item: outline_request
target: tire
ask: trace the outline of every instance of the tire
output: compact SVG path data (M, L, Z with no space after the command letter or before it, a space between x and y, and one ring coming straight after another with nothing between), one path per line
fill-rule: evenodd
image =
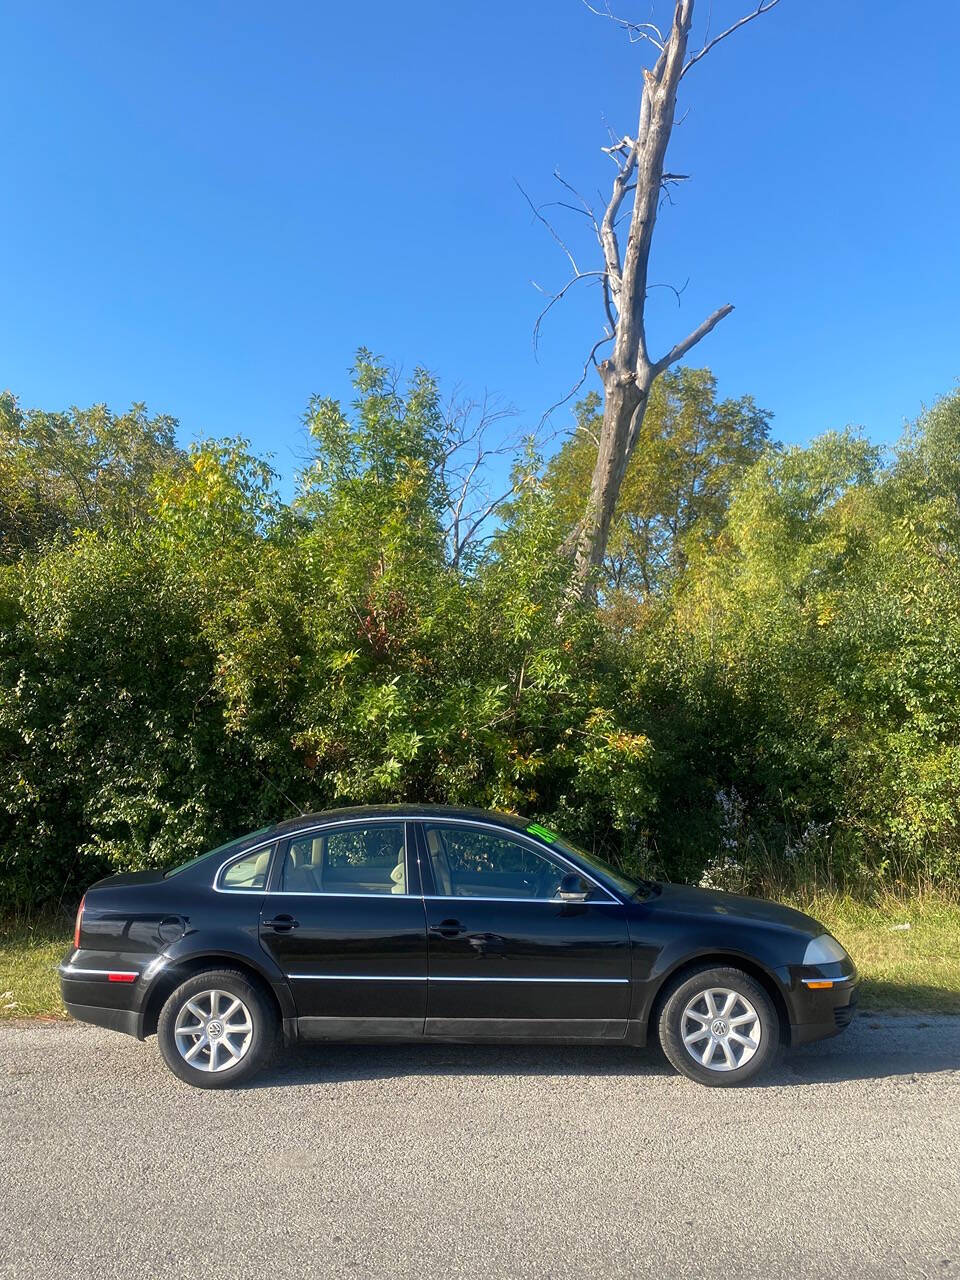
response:
M681 1073L701 1084L713 1087L732 1087L747 1083L771 1066L777 1055L780 1043L780 1019L770 997L757 981L741 970L726 966L703 968L680 978L664 998L660 1011L658 1029L661 1046L669 1062Z
M272 1000L262 987L239 970L224 968L203 971L187 979L172 992L161 1010L157 1028L159 1047L167 1067L184 1082L200 1088L230 1088L249 1081L270 1062L276 1049L279 1032L279 1018Z

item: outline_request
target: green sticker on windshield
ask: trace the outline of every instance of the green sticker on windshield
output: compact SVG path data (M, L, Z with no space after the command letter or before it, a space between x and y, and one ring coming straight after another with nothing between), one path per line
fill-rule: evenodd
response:
M527 832L538 836L549 843L555 842L559 837L546 828L536 823L532 823L526 828Z

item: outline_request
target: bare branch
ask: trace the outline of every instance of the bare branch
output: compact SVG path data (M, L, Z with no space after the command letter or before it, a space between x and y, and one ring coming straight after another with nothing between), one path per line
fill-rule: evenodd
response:
M713 38L709 40L694 54L685 63L680 74L681 78L703 57L720 42L744 25L772 9L780 0L762 0L755 10L743 16L737 21Z
M582 280L592 278L606 278L607 272L596 270L585 272L578 272L566 282L559 291L551 296L549 301L539 314L534 325L533 336L534 350L538 348L540 333L543 322L549 312L565 295L575 284ZM540 288L535 282L535 287Z
M655 45L661 51L666 40L663 34L653 23L636 23L613 14L608 0L603 9L597 8L587 0L583 0L585 7L594 15L606 18L627 31L631 43L635 43L641 40L646 40Z
M464 550L473 540L480 527L511 497L516 493L519 486L517 482L512 482L510 486L497 497L493 499L476 515L460 542L453 559L453 564L455 568Z
M649 283L647 286L647 292L656 288L666 289L674 293L679 308L681 301L681 295L685 290L689 284L689 276L682 287L678 288L668 283Z
M539 208L536 207L520 183L515 179L516 185L531 209L534 215L548 230L568 259L576 275L580 275L579 268L572 253L553 225L544 217Z
M542 416L538 425L537 432L540 432L555 411L570 400L581 388L586 380L591 365L599 369L596 360L596 354L600 347L613 339L614 335L610 334L603 337L596 342L585 360L581 374L573 386L564 396L549 407Z
M733 304L727 304L714 312L684 339L673 347L667 354L652 366L656 374L661 373L674 363L682 358L685 354L708 334L724 318L734 310Z
M629 142L629 149L614 181L612 195L603 216L599 232L599 236L608 274L610 290L614 301L618 302L620 290L622 269L619 243L616 232L616 221L623 201L628 191L633 189L629 182L636 165L638 149L636 142L625 138L620 145L622 146Z

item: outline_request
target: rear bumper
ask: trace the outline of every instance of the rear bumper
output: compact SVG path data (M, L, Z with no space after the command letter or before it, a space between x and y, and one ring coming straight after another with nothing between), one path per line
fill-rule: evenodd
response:
M70 1016L77 1020L124 1033L139 1038L139 1013L135 1010L81 1004L65 1001L65 1006Z
M139 976L130 981L110 981L109 970L92 969L74 966L69 955L59 967L62 1000L69 1014L77 1020L125 1033L142 1040L141 1008L145 990Z

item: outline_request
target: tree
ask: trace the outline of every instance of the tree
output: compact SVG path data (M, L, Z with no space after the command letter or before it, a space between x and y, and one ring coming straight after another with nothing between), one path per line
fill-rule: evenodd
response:
M154 508L154 484L162 477L171 475L184 465L186 456L175 443L176 420L165 415L149 418L144 404L135 404L127 414L115 415L104 404L63 414L21 409L14 396L7 392L0 395L0 561L14 560L57 535L111 528L131 530L151 518Z
M708 369L681 368L668 372L654 384L636 448L627 467L616 512L612 520L603 569L607 587L639 591L644 597L664 589L683 568L695 541L705 545L718 534L726 516L734 486L762 452L768 439L770 413L757 407L751 396L717 401L715 379ZM575 527L586 502L596 462L602 426L599 397L594 391L576 406L578 429L549 464L546 477L569 530Z
M547 304L551 307L578 279L600 279L606 316L606 332L593 348L591 359L605 342L612 342L611 354L596 366L603 384L603 412L596 459L584 512L570 543L573 556L576 595L585 600L593 594L596 575L606 556L610 527L627 468L637 444L655 380L683 357L733 309L729 303L719 308L660 358L650 354L644 321L651 249L658 211L665 191L685 176L666 172L665 161L674 123L679 84L684 75L729 34L773 8L779 0L761 0L756 8L689 54L688 49L696 0L675 0L671 25L665 33L651 22L634 22L594 8L626 30L631 40L651 45L659 52L653 67L645 67L636 135L623 137L604 150L617 167L607 207L599 219L587 201L580 201L594 229L602 254L602 267L582 273L567 250L575 274ZM630 209L625 245L622 250L617 225Z

